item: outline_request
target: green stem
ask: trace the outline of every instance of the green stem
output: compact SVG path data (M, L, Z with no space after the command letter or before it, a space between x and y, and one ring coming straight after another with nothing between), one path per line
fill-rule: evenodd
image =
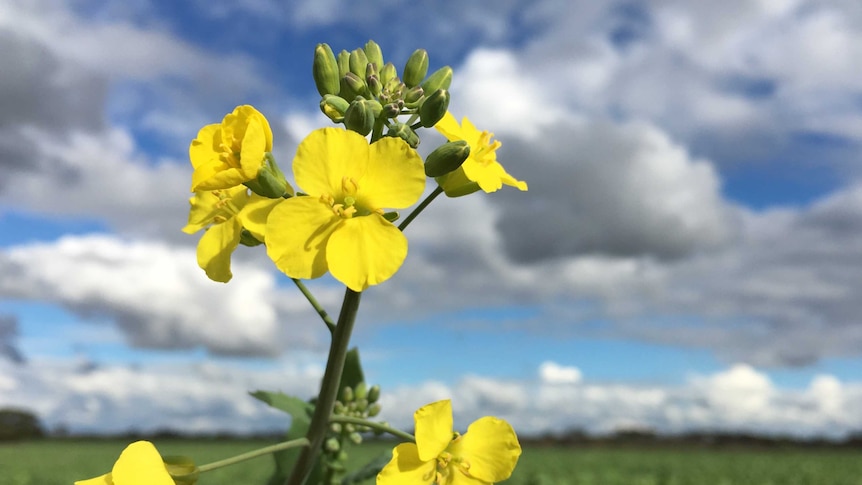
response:
M338 321L332 336L332 341L319 395L315 407L307 435L310 445L302 451L288 480L284 485L301 485L305 483L309 476L323 444L338 391L349 345L350 338L354 325L360 301L361 293L347 288Z
M261 456L288 449L309 445L309 441L306 437L279 443L245 453L229 458L206 464L200 466L196 469L200 473L231 465Z
M432 201L444 191L442 187L439 186L427 197L406 217L402 223L398 226L399 230L403 231L415 217L419 215Z
M415 438L413 435L381 423L375 422L360 418L348 416L333 416L330 420L330 422L334 422L359 425L364 426L384 432L403 439L406 441L415 442Z
M301 280L295 278L291 278L295 284L317 312L329 329L332 334L335 329L335 324L331 319L327 313L308 289Z

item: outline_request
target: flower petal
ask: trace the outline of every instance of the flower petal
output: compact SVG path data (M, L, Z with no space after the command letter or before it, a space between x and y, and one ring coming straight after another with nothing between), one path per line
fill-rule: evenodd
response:
M226 283L232 278L230 266L232 253L239 244L242 228L239 221L235 217L224 222L211 226L202 236L197 247L197 262L211 280Z
M326 247L326 261L333 276L351 289L358 292L387 280L399 269L407 255L408 243L402 232L378 214L346 219L332 234Z
M247 230L256 238L260 241L265 241L265 233L267 220L269 215L273 208L283 201L283 199L272 199L258 195L253 193L240 212L236 216L239 220L243 228Z
M244 206L249 198L247 188L242 185L220 191L198 191L189 199L190 207L188 222L182 231L188 234L194 233L215 222L214 219L218 216L228 219L236 215L234 211ZM218 204L223 200L229 201L224 204Z
M342 219L334 215L331 209L317 198L308 196L297 196L280 202L271 211L267 219L265 234L267 253L279 269L291 277L307 279L320 277L327 271L326 246L333 231L340 226Z
M437 130L446 137L448 141L464 140L470 142L463 137L462 130L454 116L449 112L447 111L443 118L434 125Z
M416 444L411 443L401 443L393 451L393 456L389 463L377 474L376 485L412 485L431 484L435 477L436 460L424 461L419 458Z
M521 448L514 430L505 420L489 416L481 418L470 425L466 433L450 447L450 451L455 455L466 459L470 464L469 473L474 477L485 482L494 483L508 479L511 475L516 465L521 452Z
M364 176L368 160L369 149L367 140L356 132L335 128L324 128L313 131L299 144L293 163L293 171L296 182L306 193L316 196L327 194L339 198L344 176L358 181Z
M453 422L451 400L441 400L424 406L414 413L415 433L419 459L423 461L435 460L443 452L452 441L453 437Z
M90 479L77 481L74 482L74 485L113 485L112 476L110 473L104 475Z
M259 117L250 117L248 121L242 141L240 156L240 162L241 166L240 171L247 181L255 178L264 162L264 158L266 150L266 133Z
M211 164L215 161L219 160L218 156L220 139L220 124L215 124L207 125L200 129L196 137L190 144L189 151L190 161L194 169L202 166Z
M423 162L419 154L400 138L385 137L370 145L370 152L365 176L357 181L359 186L358 195L359 203L371 209L390 208L400 209L408 207L416 203L423 193L426 179Z
M113 482L119 485L174 485L174 481L168 472L160 455L152 443L145 441L139 441L129 445L122 453L112 469Z

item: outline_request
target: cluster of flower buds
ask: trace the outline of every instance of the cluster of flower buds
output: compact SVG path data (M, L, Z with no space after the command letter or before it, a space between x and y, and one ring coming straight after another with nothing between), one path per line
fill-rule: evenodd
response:
M337 477L344 472L347 458L346 443L360 445L363 439L361 433L372 431L370 427L359 424L334 422L330 424L329 436L325 442L323 452L325 465L330 471L330 476ZM376 385L369 388L365 382L361 382L354 387L345 386L334 406L333 415L337 416L350 417L365 420L377 416L381 410L381 405L377 402L380 396L380 387ZM380 433L374 429L375 434Z
M336 56L328 44L318 44L315 50L313 65L313 77L318 91L322 97L320 107L323 113L335 123L343 123L345 127L364 136L374 131L387 136L401 137L414 149L419 143L419 138L415 132L419 127L430 128L443 118L448 108L450 97L448 89L451 83L453 70L447 65L428 75L429 59L425 49L418 49L409 57L399 78L395 67L390 61L384 64L382 51L374 41L369 40L363 48L358 48L350 52L343 50ZM404 122L398 120L400 116L410 117Z

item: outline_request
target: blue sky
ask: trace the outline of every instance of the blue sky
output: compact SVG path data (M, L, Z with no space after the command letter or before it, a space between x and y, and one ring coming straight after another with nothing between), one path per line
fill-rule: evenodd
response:
M643 426L665 432L714 429L838 436L862 429L857 410L862 403L862 270L862 78L862 9L853 2L806 0L737 0L717 5L679 1L489 1L437 3L249 0L239 1L10 1L0 3L0 167L0 406L31 406L49 426L105 432L172 426L188 430L262 430L285 425L282 419L244 394L260 388L313 395L326 353L327 332L289 280L275 270L262 250L239 248L230 285L213 284L195 264L196 236L184 235L190 177L187 146L201 126L218 121L238 104L253 104L267 116L274 130L274 154L288 168L298 141L326 123L310 73L313 48L320 42L351 51L373 38L399 70L413 49L426 48L432 70L449 64L454 70L450 111L497 135L500 161L531 188L436 201L407 231L410 254L395 278L366 292L353 342L361 348L369 380L383 385L385 418L408 427L415 407L451 396L459 422L488 414L503 416L524 433L583 428L596 433ZM326 276L308 284L331 314L337 314L342 289ZM428 132L419 151L425 155L443 138Z

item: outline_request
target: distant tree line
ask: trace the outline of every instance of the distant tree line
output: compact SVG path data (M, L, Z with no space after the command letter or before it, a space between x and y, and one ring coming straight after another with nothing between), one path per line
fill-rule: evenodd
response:
M4 408L0 410L0 441L13 441L40 438L45 436L45 431L38 417L33 413L27 410L12 408Z

